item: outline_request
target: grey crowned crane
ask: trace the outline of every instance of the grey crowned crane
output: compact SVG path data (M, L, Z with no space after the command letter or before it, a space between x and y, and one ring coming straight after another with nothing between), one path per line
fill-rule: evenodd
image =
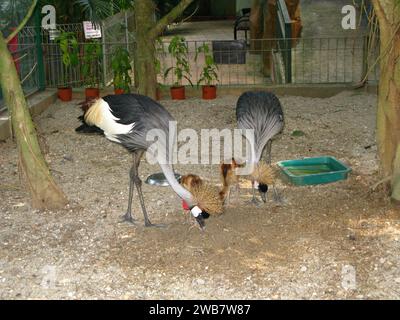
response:
M150 147L155 141L148 141L146 137L149 131L155 129L163 133L166 138L164 142L160 138L158 142L163 143L157 151L157 160L169 184L179 197L185 201L188 205L192 214L202 228L204 225L204 218L208 218L207 201L204 197L200 200L179 184L175 176L171 163L165 160L169 159L169 141L170 137L169 126L170 122L175 120L164 107L150 98L142 95L134 94L123 94L121 95L109 95L90 102L90 105L84 116L85 122L89 125L93 125L103 130L107 139L120 144L132 153L133 163L130 172L129 196L127 212L124 217L128 221L134 223L134 219L132 215L132 202L134 186L136 186L140 203L143 213L145 226L153 226L148 217L142 192L141 183L138 172L141 157L146 150L152 151Z
M284 122L284 118L281 104L279 100L273 93L267 92L254 92L250 91L242 94L237 101L236 112L237 121L239 129L254 129L254 143L250 143L251 153L249 162L255 168L251 176L253 197L252 202L257 203L255 196L255 187L258 188L262 200L266 203L266 194L268 190L268 184L274 181L271 166L271 154L272 138L283 130ZM266 148L267 156L267 165L260 163L264 148ZM274 189L275 195L277 195L275 188Z

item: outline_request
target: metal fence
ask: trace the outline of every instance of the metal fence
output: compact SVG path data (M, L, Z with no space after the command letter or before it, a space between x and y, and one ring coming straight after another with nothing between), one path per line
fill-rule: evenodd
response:
M36 48L35 44L19 44L18 49L12 52L12 56L18 73L20 77L22 86L26 96L36 91L39 86L38 73L38 64Z
M215 41L191 41L187 42L189 53L188 57L191 70L191 79L194 84L199 80L204 63L204 59L200 56L196 62L195 57L197 49L205 43L212 49L214 60L217 61L219 85L246 85L285 84L295 84L358 83L363 79L367 71L380 54L376 48L374 52L367 52L367 37L346 38L317 38L289 39L291 44L286 50L283 46L278 47L280 42L288 39L271 39L251 40L255 49L251 49L247 46L236 46L241 41L216 41L226 43L216 48ZM174 65L174 59L167 52L168 42L164 42L160 57L162 64L162 71ZM158 81L169 86L176 81L171 72L166 79L159 75ZM379 77L378 67L373 67L368 77L369 81L376 82ZM290 68L290 78L288 78L288 68ZM183 82L188 85L188 80Z
M64 85L75 87L82 87L85 82L82 73L83 57L87 43L85 39L83 27L82 23L76 23L74 24L57 24L56 30L46 30L41 28L40 32L43 54L46 87L56 87ZM129 11L125 11L117 14L102 21L101 26L102 33L101 44L102 51L100 85L110 85L112 80L113 75L111 65L111 59L114 51L118 46L122 46L128 50L133 58L134 43L133 22L133 12ZM62 63L61 52L59 46L56 42L55 39L60 32L73 32L79 44L79 62L77 66L65 68ZM34 36L35 32L34 27L26 27L20 32L21 36L27 39Z
M278 0L276 7L277 11L276 18L276 35L277 41L273 43L266 43L271 45L266 48L272 48L272 45L275 44L275 48L277 52L279 52L280 63L284 64L284 74L281 76L284 77L284 82L292 83L292 60L291 49L293 41L292 36L292 19L290 18L286 4L284 0Z
M304 84L313 83L358 83L365 77L367 72L379 56L379 50L376 48L372 51L368 53L367 46L368 37L348 37L346 38L321 38L301 39L291 52L292 62L292 83L300 83ZM378 80L379 75L379 71L378 67L374 67L368 76L368 80L374 82Z
M78 43L78 65L66 67L63 64L60 50L58 43L49 43L43 46L43 56L46 73L46 86L55 88L60 86L83 87L85 84L86 80L82 71L85 63L84 55L86 46L90 45L86 42ZM113 74L111 66L112 57L115 49L120 46L126 48L129 44L122 42L110 42L108 43L99 43L102 51L100 61L98 61L98 82L100 86L107 86L111 85ZM132 59L133 61L133 54L131 54Z
M102 45L103 57L102 61L103 83L107 85L111 83L113 76L111 64L112 56L115 49L120 46L126 48L132 58L134 54L134 46L135 36L134 32L135 28L134 17L134 12L131 10L127 10L116 14L103 20L101 26L103 35L102 40ZM133 64L133 57L132 60L132 66Z
M20 78L23 91L27 95L34 93L40 87L39 80L38 55L38 48L35 36L34 28L32 27L32 32L25 33L25 31L20 33L8 44L8 48L13 58L18 74ZM0 112L4 111L6 108L3 101L0 87Z
M191 74L190 78L192 83L196 84L200 78L205 63L202 53L195 59L198 48L205 44L208 45L218 68L218 85L245 85L296 84L357 83L362 80L379 55L378 46L370 46L367 36L360 37L280 39L264 39L250 40L251 47L243 40L213 41L209 40L197 41L187 41L188 53L188 58ZM52 38L51 32L41 29L41 36L46 87L57 87L65 83L74 87L82 87L85 81L81 71L83 63L82 59L85 45L82 24L58 25L58 30L74 32L79 42L79 63L76 67L64 69L58 44ZM115 47L122 46L127 48L131 55L132 65L135 45L133 36L128 31L128 24L122 25L115 22L121 18L103 25L101 69L100 83L104 85L110 85L112 78L111 60ZM19 35L19 41L17 50L14 54L20 65L19 73L27 91L37 85L37 53L34 47L35 31L33 27L26 27ZM161 65L158 82L165 85L173 85L176 80L172 71L168 77L164 78L164 70L176 65L174 59L168 52L169 41L164 41L157 44L157 55ZM379 68L374 65L368 77L369 82L376 82L379 77ZM128 21L131 17L127 15L124 21ZM188 81L184 79L183 84L188 85ZM286 46L279 45L285 40Z
M55 41L60 32L73 32L77 40L81 42L84 41L84 35L82 23L76 23L74 24L58 24L56 30L47 30L40 27L40 39L43 56L45 83L46 87L54 87L61 86L65 80L65 84L76 86L82 86L82 81L80 79L80 68L63 68L61 53L59 46ZM19 34L21 37L29 39L33 35L35 34L35 27L24 27Z

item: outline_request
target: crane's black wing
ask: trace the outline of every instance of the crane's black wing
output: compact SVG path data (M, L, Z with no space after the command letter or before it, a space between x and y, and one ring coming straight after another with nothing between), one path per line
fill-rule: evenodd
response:
M107 102L110 107L112 115L117 118L116 122L122 124L130 124L134 123L132 130L129 134L124 134L118 135L118 139L124 147L131 151L139 149L147 149L152 142L153 141L148 141L146 136L150 130L155 129L161 130L166 136L168 144L169 130L169 122L175 120L166 109L160 104L147 96L136 94L123 94L121 95L110 95L103 97L103 100Z

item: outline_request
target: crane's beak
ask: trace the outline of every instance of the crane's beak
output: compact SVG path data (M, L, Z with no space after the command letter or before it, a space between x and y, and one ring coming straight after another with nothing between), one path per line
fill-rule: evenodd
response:
M195 218L201 230L204 231L205 227L205 222L203 216L200 214Z
M260 196L263 202L266 203L267 202L266 193L267 192L264 192L260 191Z
M190 210L192 215L194 216L201 230L204 231L205 225L205 221L203 221L209 217L209 214L201 209L197 206L193 206Z

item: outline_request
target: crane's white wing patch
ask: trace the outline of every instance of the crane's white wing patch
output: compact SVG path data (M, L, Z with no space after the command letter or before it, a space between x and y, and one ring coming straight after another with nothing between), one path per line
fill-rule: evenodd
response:
M136 123L127 124L123 124L116 122L121 119L114 117L111 111L109 104L101 98L100 106L102 115L101 120L97 126L101 128L104 132L105 136L110 140L117 142L119 142L115 135L123 134L127 134L131 132L135 124Z

